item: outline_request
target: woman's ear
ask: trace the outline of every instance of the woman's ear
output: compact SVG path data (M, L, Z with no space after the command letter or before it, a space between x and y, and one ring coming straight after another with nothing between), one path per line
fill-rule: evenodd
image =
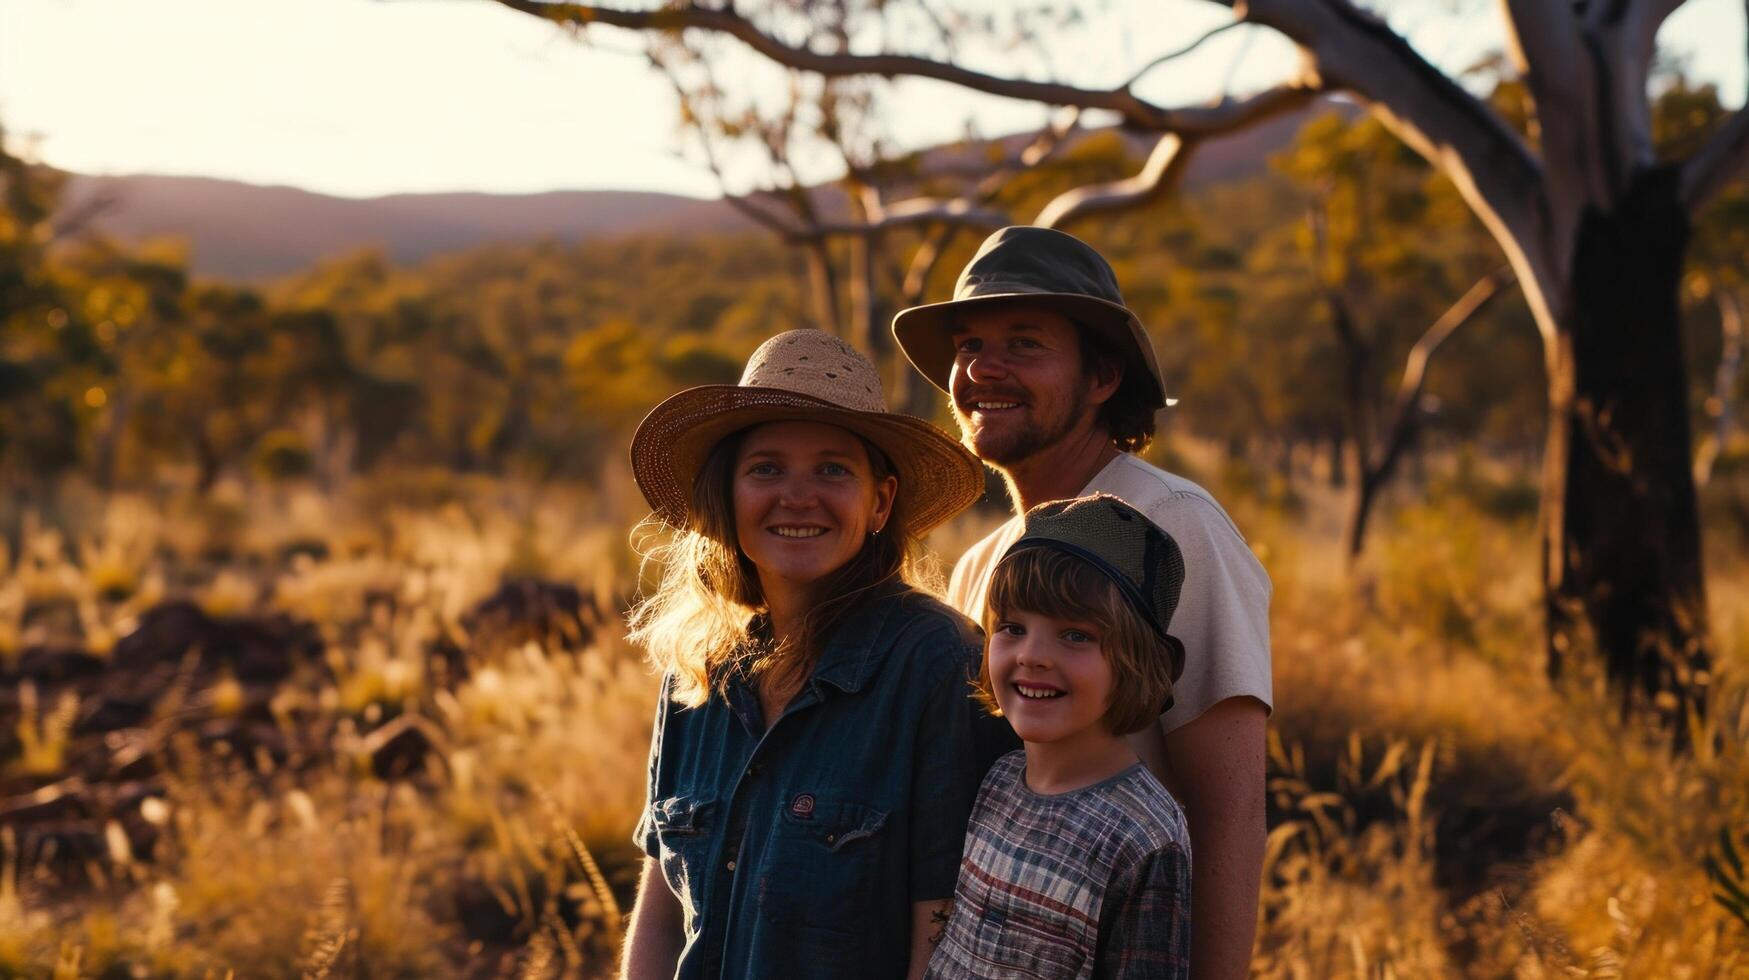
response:
M896 476L888 475L876 484L874 505L870 521L870 532L878 533L884 529L891 517L892 510L896 497L898 482Z

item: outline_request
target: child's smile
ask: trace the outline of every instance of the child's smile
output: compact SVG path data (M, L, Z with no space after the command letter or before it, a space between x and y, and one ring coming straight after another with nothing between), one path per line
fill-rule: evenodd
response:
M1023 741L1040 744L1079 740L1089 736L1101 739L1112 738L1101 723L1110 703L1114 682L1111 666L1101 650L1099 637L1092 625L1015 610L997 622L988 647L990 680L1003 713Z

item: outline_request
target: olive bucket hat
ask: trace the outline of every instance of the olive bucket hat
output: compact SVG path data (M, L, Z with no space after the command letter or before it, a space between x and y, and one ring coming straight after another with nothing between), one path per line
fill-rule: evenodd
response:
M632 440L630 455L635 481L657 516L674 528L687 528L695 478L712 450L725 437L748 427L774 421L815 421L839 426L867 440L886 456L897 472L899 500L919 536L961 512L984 494L983 467L974 456L945 432L916 417L887 411L877 369L845 341L815 329L798 329L772 336L750 356L739 385L704 385L683 390L659 404L642 420Z
M1126 602L1154 631L1171 657L1171 680L1178 681L1185 663L1185 645L1168 631L1180 595L1186 567L1177 542L1127 502L1108 493L1040 504L1025 513L1023 534L1002 556L1001 562L1030 549L1052 548L1084 560L1112 581Z
M1156 410L1172 403L1164 395L1164 383L1153 346L1137 316L1125 305L1112 267L1095 249L1073 236L1051 229L1029 226L1009 226L991 234L959 276L952 300L908 308L895 315L891 330L910 362L934 385L946 392L955 358L953 335L956 318L974 306L1021 302L1050 309L1101 335L1126 355L1125 363L1142 363L1152 388L1149 401Z

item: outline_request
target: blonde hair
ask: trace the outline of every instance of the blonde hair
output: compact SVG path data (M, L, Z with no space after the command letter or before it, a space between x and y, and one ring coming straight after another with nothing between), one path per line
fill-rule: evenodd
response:
M749 428L725 437L712 451L694 479L686 529L670 529L652 514L634 530L634 543L647 571L653 563L661 568L658 587L635 604L628 616L628 639L645 647L650 662L658 671L673 674L673 700L693 708L706 702L713 691L721 693L737 672L751 678L774 670L782 681L797 681L811 669L827 636L870 590L887 581L913 582L918 542L908 520L902 485L884 529L864 542L857 554L818 584L818 595L790 642L777 649L757 634L756 621L765 604L756 568L738 546L731 488L736 457ZM896 474L884 454L858 435L868 454L874 481Z
M1101 653L1111 668L1114 680L1110 701L1101 720L1109 733L1122 736L1143 729L1159 717L1172 692L1172 657L1156 632L1123 597L1115 583L1087 561L1052 547L1030 548L1000 562L991 578L984 618L986 648L974 695L993 715L1001 716L989 671L988 638L995 635L994 625L1017 609L1047 617L1088 623L1098 631Z

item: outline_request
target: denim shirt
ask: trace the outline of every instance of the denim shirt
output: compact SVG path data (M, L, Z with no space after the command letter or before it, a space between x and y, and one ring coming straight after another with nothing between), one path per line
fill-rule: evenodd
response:
M1005 721L988 716L970 697L981 648L975 627L943 604L907 586L887 585L847 617L828 639L810 678L767 732L756 692L746 679L730 679L726 697L714 691L706 704L690 709L671 701L672 677L664 678L652 739L646 810L634 836L646 854L656 858L684 913L684 945L675 976L681 980L795 977L899 978L908 965L913 902L951 898L969 817L982 777L996 758L1020 744Z

